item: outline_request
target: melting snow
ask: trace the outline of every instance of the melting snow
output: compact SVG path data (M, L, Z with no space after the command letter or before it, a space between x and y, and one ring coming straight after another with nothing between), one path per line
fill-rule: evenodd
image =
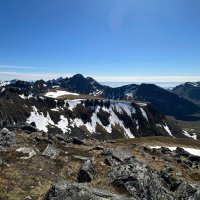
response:
M48 97L55 98L66 95L72 95L76 96L80 95L77 93L73 93L65 91L64 91L58 90L60 91L50 92L46 93L45 96Z
M143 116L147 121L148 123L148 118L146 113L143 108L140 108L141 111Z
M174 137L171 132L168 126L167 125L166 123L164 126L163 124L163 126L166 131L167 132L168 132L170 136Z
M190 135L187 131L183 130L183 134L188 137L190 138L194 138L193 139L197 140L197 136L194 132L193 135Z
M198 156L200 156L200 149L189 148L181 147L182 148L186 151L190 153L191 154ZM176 150L177 147L166 147L168 148L172 151ZM162 147L160 146L150 146L150 148L153 148L158 149Z
M10 82L8 81L0 81L0 87L2 87L10 84Z
M67 100L64 102L69 104L69 109L72 110L79 104L81 104L81 100L83 99L79 99L75 100Z
M20 147L22 148L19 148L15 151L20 152L21 152L25 154L29 154L29 156L27 157L22 157L22 159L26 159L30 158L35 155L36 155L36 153L34 149L32 148Z
M31 116L27 119L27 123L29 123L29 124L33 122L35 122L37 128L41 131L47 132L48 131L47 126L50 125L54 125L54 123L51 119L48 112L47 111L47 115L46 118L42 112L40 114L38 111L36 107L35 106L31 106L33 107L33 111L31 112Z
M30 95L26 96L23 94L22 95L18 95L23 99L29 99L33 97L33 94L28 94Z
M118 113L119 112L120 114L124 114L122 113L125 112L131 117L133 112L134 114L136 111L134 107L132 107L130 103L125 103L119 102L121 103L114 103L112 104L112 108L116 109Z
M57 123L59 124L55 125L56 127L60 128L63 132L64 133L65 133L70 130L68 126L69 125L68 120L69 119L65 118L62 114L60 117L61 120Z

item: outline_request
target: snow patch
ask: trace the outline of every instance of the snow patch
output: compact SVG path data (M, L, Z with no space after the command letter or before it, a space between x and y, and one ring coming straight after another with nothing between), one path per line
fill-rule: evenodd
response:
M175 138L172 134L168 126L167 125L166 123L164 126L163 124L163 126L167 133L168 131L169 135Z
M186 137L195 139L196 141L197 139L197 134L193 133L192 135L187 132L188 131L183 130L183 133Z
M140 108L140 112L141 111L143 116L147 121L148 123L148 118L146 113L143 108Z
M182 148L186 151L193 155L200 156L200 149L196 149L192 148L180 147ZM148 146L151 148L159 149L162 147L160 146ZM170 147L164 146L170 149L172 151L176 150L177 147Z
M33 107L33 111L31 112L31 116L27 119L27 123L29 123L29 124L33 122L35 122L37 128L41 131L47 132L48 131L47 126L50 125L54 125L54 123L51 119L48 112L47 111L47 115L46 118L42 112L39 113L36 107L35 106L31 106Z
M29 156L27 157L21 157L22 159L26 159L30 158L35 155L36 155L36 153L34 149L32 148L20 147L22 148L19 148L15 151L20 152L21 152L25 154L29 154Z
M53 92L49 92L44 95L44 96L53 98L57 98L61 96L68 95L72 95L76 96L80 95L77 93L73 93L65 91L58 90L58 91Z
M62 114L60 117L61 120L57 123L59 124L54 125L57 127L61 129L63 133L65 133L71 130L70 129L69 126L68 128L69 124L67 117L66 119Z

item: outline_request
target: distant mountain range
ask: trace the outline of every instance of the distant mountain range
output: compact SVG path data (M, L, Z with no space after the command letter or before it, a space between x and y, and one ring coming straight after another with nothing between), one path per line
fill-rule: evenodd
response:
M17 80L9 82L1 82L0 84L2 88L8 87L6 88L12 87L20 90L20 92L26 95L45 93L50 89L55 88L61 88L73 92L101 97L116 100L136 100L148 102L152 103L160 112L166 115L170 115L183 120L185 116L191 115L200 112L200 107L196 103L200 97L200 91L199 83L193 83L195 84L188 83L176 87L171 91L162 88L153 84L132 84L114 88L100 84L97 81L90 77L85 78L82 74L77 74L72 77L68 78L60 78L47 81L39 80L35 82L29 82Z
M179 85L174 88L173 89L172 91L176 94L191 101L200 105L200 82L186 82L186 83Z

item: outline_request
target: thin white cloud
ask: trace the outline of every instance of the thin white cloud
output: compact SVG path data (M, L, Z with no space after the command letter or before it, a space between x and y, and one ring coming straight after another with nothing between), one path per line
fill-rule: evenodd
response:
M96 80L100 82L123 82L142 83L167 83L172 82L177 83L177 82L181 83L186 82L195 82L200 81L200 76L97 76L93 76L88 74L86 75L92 77ZM45 72L38 73L34 73L28 72L30 73L24 73L13 71L0 71L0 80L9 80L13 79L30 80L37 80L41 79L45 80L54 79L61 77L71 77L72 75L73 74L65 73L43 73Z
M0 65L0 69L42 69L40 68L28 66L10 66L4 65Z
M26 80L28 81L33 80L31 81L42 79L44 80L55 79L62 76L63 77L67 77L71 76L71 74L51 73L23 73L12 71L0 71L0 80L4 80L2 81L15 79Z
M195 82L200 81L200 76L93 76L93 78L99 81L104 82L108 82L106 81L113 82L136 82L134 83L141 82L145 83L158 82L191 82Z

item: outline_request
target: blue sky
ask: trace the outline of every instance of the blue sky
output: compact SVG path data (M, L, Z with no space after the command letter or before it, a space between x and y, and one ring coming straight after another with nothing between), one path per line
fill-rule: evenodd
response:
M200 0L194 0L93 0L0 0L0 80L19 78L28 80L55 78L61 76L69 76L80 72L86 76L92 76L100 81L145 82L169 82L200 81Z

